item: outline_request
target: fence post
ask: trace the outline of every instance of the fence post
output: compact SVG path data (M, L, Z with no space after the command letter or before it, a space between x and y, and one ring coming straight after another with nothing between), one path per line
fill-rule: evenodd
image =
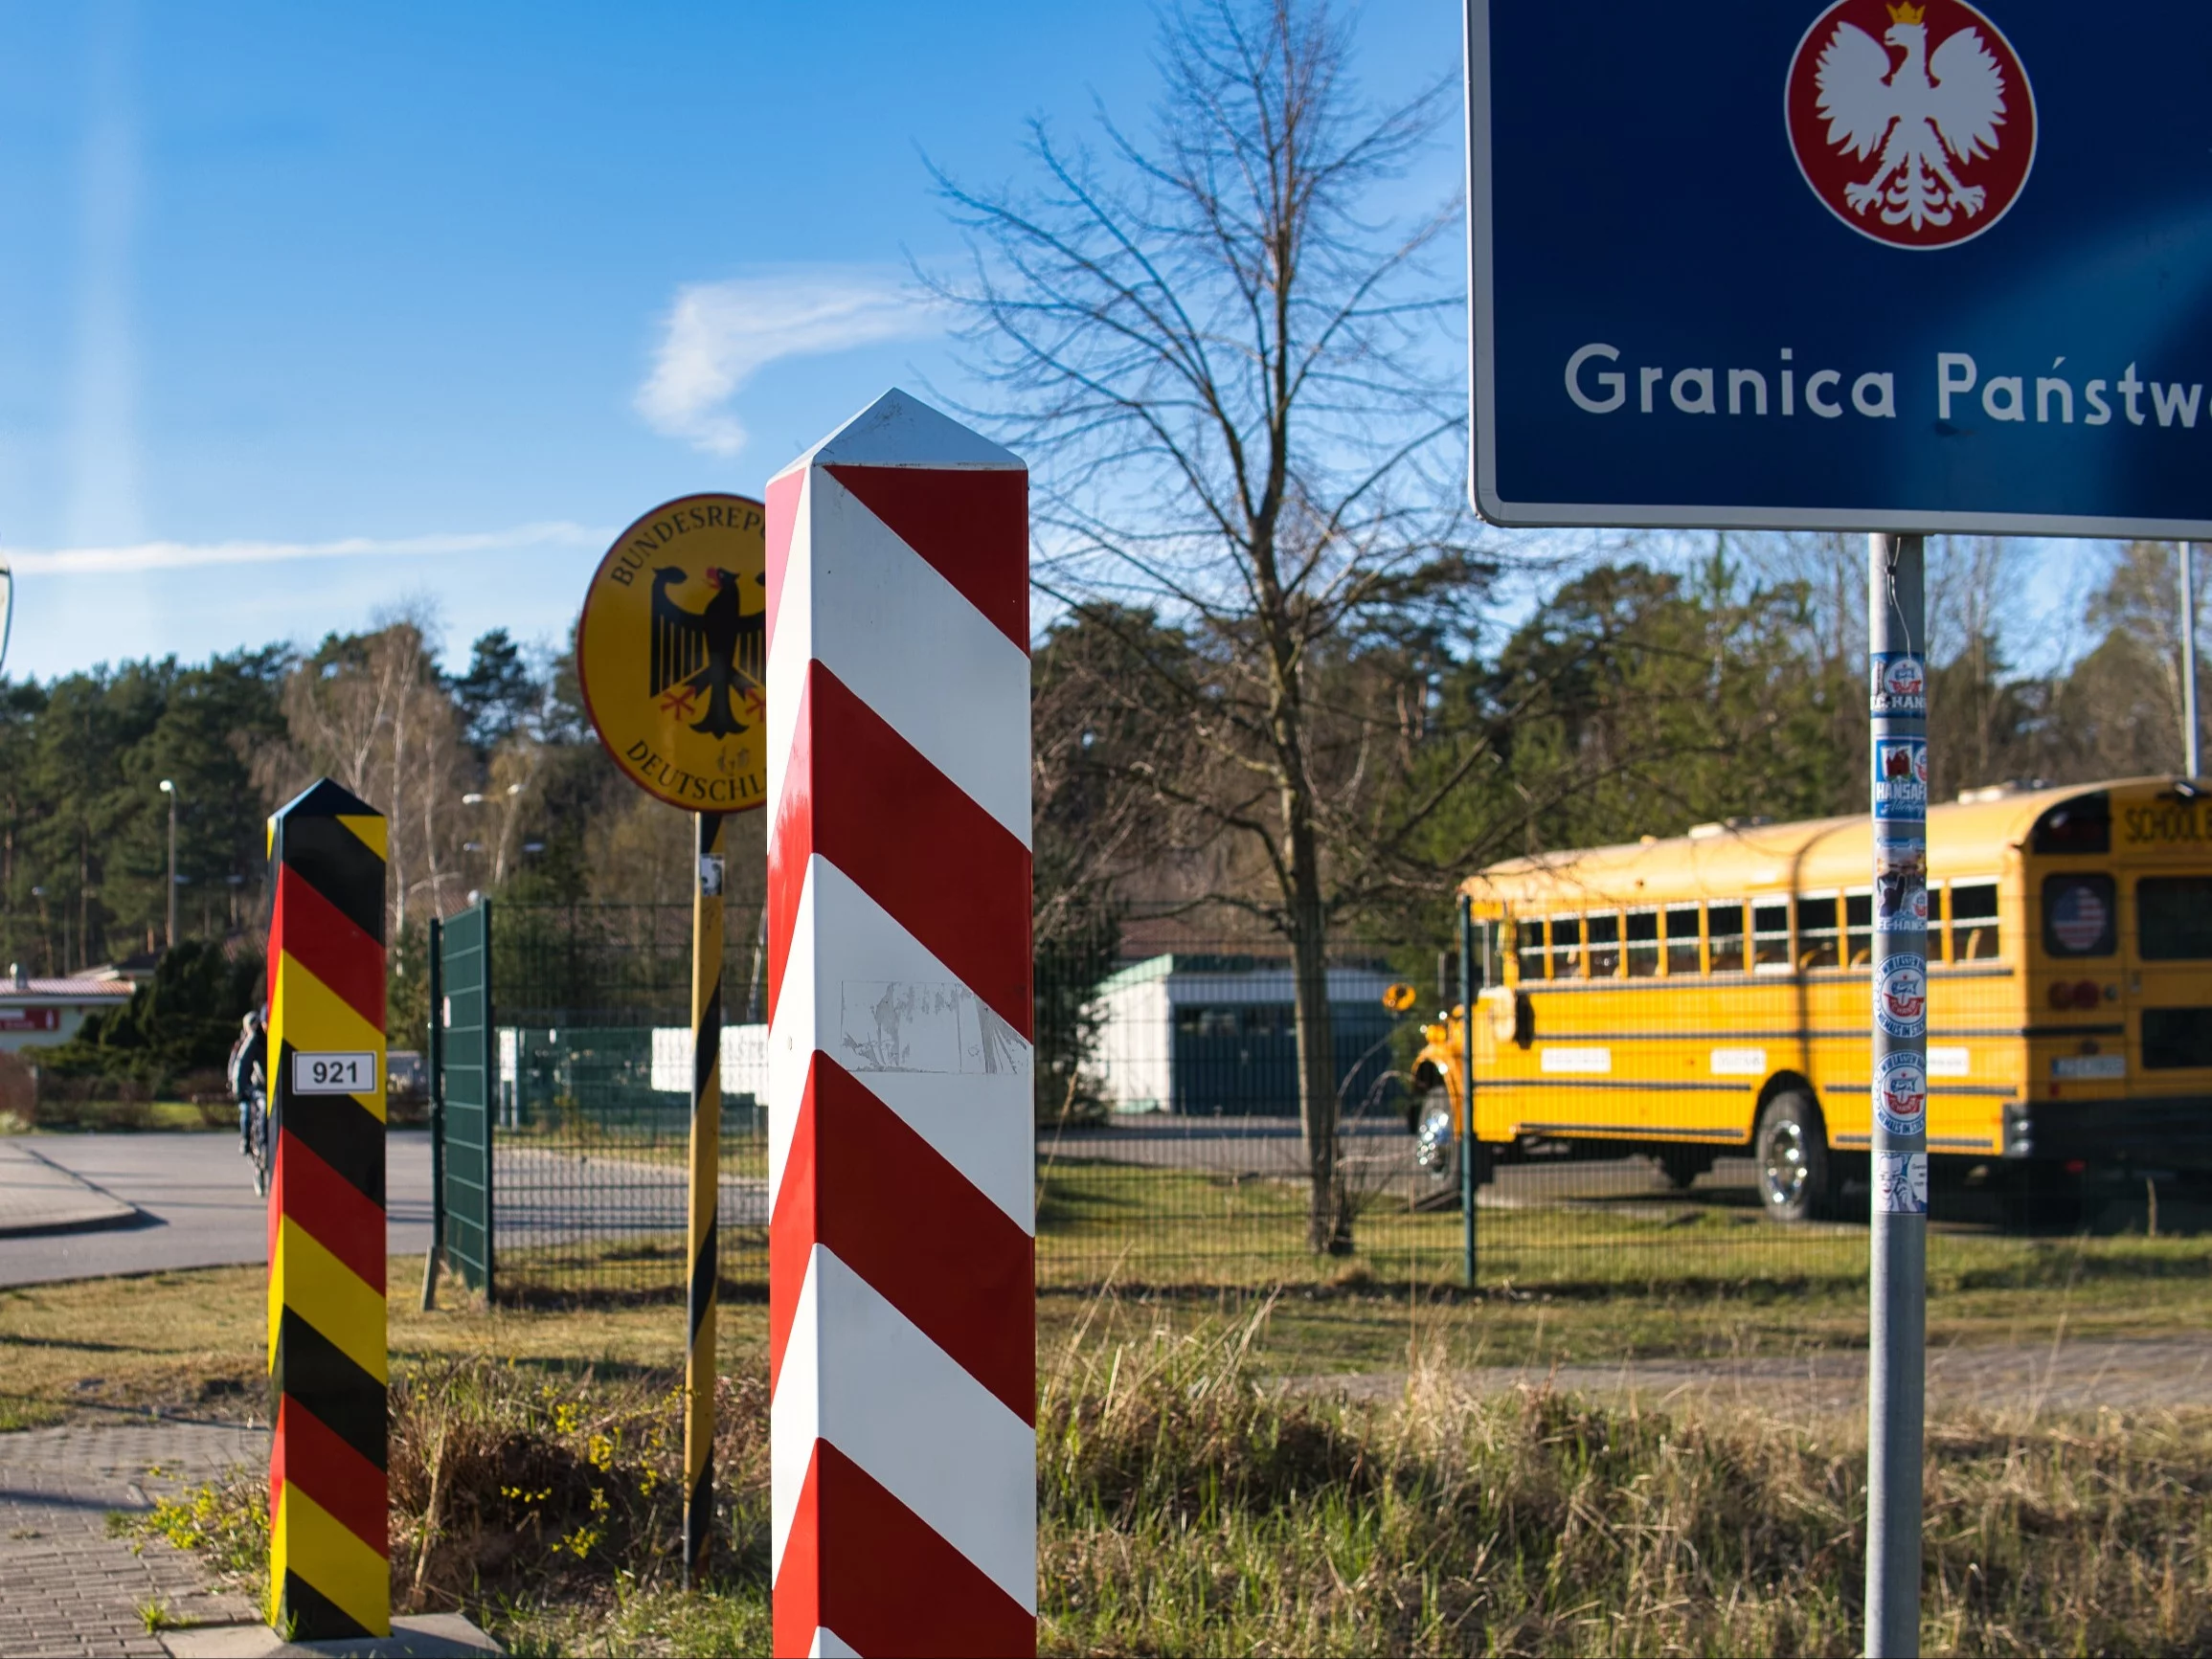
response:
M327 1641L390 1635L387 1453L385 960L386 823L383 816L326 778L282 808L269 821L275 897L268 953L271 986L268 1042L274 1168L269 1197L268 1354L273 1409L269 1620L291 1640Z
M427 1312L435 1307L436 1284L443 1251L445 1209L444 1179L445 1130L443 1066L444 1025L441 920L434 914L428 923L427 962L428 1026L426 1040L425 1064L429 1094L431 1180L431 1232L420 1296L420 1310Z
M483 896L477 903L481 920L483 1054L485 1082L483 1148L484 1177L483 1285L485 1308L496 1306L496 1241L498 1195L496 1177L496 1142L498 1120L500 1061L495 996L497 987L494 967L494 906L489 896Z
M1462 1103L1459 1146L1459 1165L1463 1223L1463 1269L1465 1287L1473 1290L1477 1282L1477 1162L1478 1148L1475 1123L1475 1027L1477 999L1474 974L1475 953L1471 897L1463 892L1458 899L1460 993L1463 1006Z
M1036 1591L1033 1115L1027 471L1016 458L895 390L780 473L767 487L769 806L772 1566L774 1651L1034 1653Z

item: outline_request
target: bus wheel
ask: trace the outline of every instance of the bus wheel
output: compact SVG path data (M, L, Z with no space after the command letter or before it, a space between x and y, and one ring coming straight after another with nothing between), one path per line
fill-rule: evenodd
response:
M1456 1130L1448 1090L1439 1087L1425 1093L1414 1116L1414 1159L1416 1167L1416 1203L1428 1208L1457 1199L1459 1181Z
M1803 1092L1792 1091L1775 1095L1762 1114L1755 1151L1761 1198L1767 1214L1779 1221L1800 1222L1828 1216L1834 1207L1834 1166L1826 1141L1824 1121L1815 1102Z

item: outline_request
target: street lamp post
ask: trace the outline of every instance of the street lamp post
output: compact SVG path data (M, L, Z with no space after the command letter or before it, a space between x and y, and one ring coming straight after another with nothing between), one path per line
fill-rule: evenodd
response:
M166 949L174 950L177 932L177 792L172 779L160 780L159 788L169 798L169 830L168 886L166 915Z
M506 798L504 814L500 819L491 859L491 879L494 889L504 885L505 863L516 800L524 787L517 783L507 786L504 793ZM461 796L463 806L477 807L490 802L497 804L495 798L479 792L469 792ZM483 842L465 843L463 850L485 851Z
M2198 686L2194 569L2195 544L2184 541L2180 547L2181 598L2181 640L2184 734L2183 760L2185 774L2193 780L2201 774L2200 727L2198 707Z

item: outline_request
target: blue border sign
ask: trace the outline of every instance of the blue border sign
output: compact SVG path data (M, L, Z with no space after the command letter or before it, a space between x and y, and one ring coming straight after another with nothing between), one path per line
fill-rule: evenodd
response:
M1474 500L1485 519L1513 526L1729 527L2212 539L2212 6L2084 7L2075 0L1715 0L1697 6L1619 5L1618 0L1469 0L1467 18Z

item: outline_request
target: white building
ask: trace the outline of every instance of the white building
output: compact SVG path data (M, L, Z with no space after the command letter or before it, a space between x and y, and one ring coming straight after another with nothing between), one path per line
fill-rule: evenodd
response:
M49 1045L65 1042L75 1035L90 1013L110 1011L127 1005L134 987L122 977L30 977L18 966L11 966L5 979L0 979L0 1050L15 1051L35 1045Z
M1193 1115L1269 1115L1296 1113L1297 1092L1294 974L1286 960L1215 955L1164 954L1127 966L1101 982L1093 1007L1100 1022L1091 1068L1107 1102L1117 1112L1162 1111ZM1357 1072L1356 1096L1391 1062L1386 1039L1393 1022L1380 1001L1391 976L1380 968L1331 967L1327 978L1339 1078Z

